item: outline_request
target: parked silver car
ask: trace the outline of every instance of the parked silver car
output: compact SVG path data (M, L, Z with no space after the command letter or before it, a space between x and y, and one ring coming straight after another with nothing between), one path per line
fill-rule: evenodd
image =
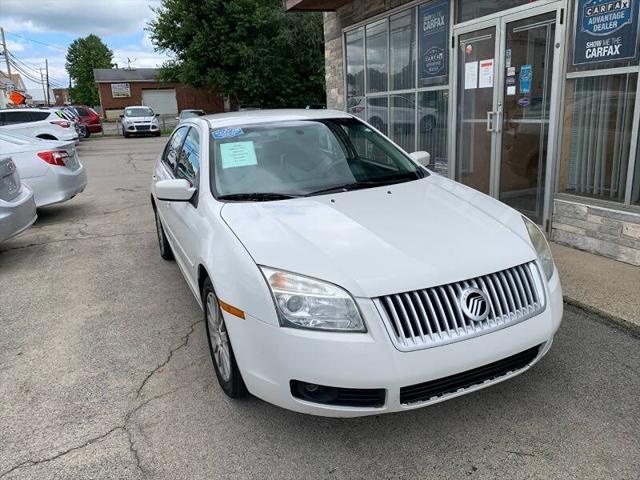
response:
M37 218L33 192L28 187L22 184L15 164L10 157L0 158L0 243L18 234L33 224Z
M123 137L127 138L132 135L147 134L151 134L159 137L161 133L158 117L159 115L154 113L152 108L144 106L133 106L124 108L124 113L120 116L122 124Z
M71 142L48 141L0 131L0 151L11 156L24 183L33 191L37 208L69 200L84 190L87 184L87 177L84 167L78 157L75 145Z

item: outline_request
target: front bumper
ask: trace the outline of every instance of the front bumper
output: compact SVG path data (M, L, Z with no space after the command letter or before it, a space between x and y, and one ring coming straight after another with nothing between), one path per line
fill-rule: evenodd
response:
M41 207L63 202L68 200L85 190L87 183L87 176L83 165L81 163L79 168L74 171L64 167L50 166L45 175L39 177L23 178L23 182L33 189L36 206Z
M141 134L156 133L160 131L159 125L152 123L145 123L143 124L128 124L125 129L128 134Z
M30 189L23 186L22 191L16 198L8 202L0 199L0 243L22 232L34 223L37 217L33 193Z
M339 417L350 417L408 410L436 403L498 383L525 371L545 355L561 322L562 314L562 293L557 271L547 285L547 302L545 310L537 316L503 329L446 345L409 352L401 352L395 348L373 302L367 299L357 299L369 331L363 334L318 332L276 327L249 316L244 321L224 312L225 318L241 373L249 391L259 398L287 409L310 414ZM399 389L465 372L506 358L540 345L537 356L524 367L489 381L418 403L401 404ZM290 384L291 379L319 385L351 389L385 389L385 404L381 408L339 406L308 402L294 397L291 393Z

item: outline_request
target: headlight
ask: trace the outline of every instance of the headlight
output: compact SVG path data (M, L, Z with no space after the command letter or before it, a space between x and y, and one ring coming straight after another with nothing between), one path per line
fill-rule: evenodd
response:
M549 280L553 274L555 268L550 248L544 234L537 225L526 217L522 216L523 220L527 229L531 242L535 249L539 260L541 264L547 280Z
M282 326L333 331L366 332L364 324L354 300L348 292L333 284L307 277L265 267L260 267L271 290Z

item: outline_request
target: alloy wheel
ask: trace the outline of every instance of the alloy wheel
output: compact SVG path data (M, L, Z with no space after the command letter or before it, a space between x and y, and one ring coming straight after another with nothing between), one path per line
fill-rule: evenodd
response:
M206 304L208 329L214 360L220 375L225 382L230 380L231 376L231 357L229 339L224 320L218 302L218 300L214 293L209 292L207 296Z

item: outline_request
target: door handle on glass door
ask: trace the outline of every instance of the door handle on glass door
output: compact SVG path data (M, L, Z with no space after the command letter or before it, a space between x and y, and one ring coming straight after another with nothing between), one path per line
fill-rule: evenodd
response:
M486 128L487 132L494 132L493 121L495 113L496 112L490 111L488 111L487 114L487 124Z

